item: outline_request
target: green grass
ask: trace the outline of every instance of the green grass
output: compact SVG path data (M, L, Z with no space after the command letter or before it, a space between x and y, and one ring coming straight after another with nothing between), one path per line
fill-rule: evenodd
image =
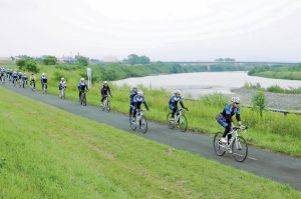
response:
M249 75L251 75L269 78L280 79L299 80L301 80L301 63L299 66L291 67L285 66L273 68L267 66L257 67L253 68L249 73Z
M144 139L96 122L80 117L16 94L10 91L0 88L1 97L0 106L2 110L0 116L0 198L174 198L293 198L301 198L301 193L294 190L287 185L281 185L249 173L228 167L181 150L175 150L168 146Z
M252 89L262 91L266 91L276 93L293 94L301 94L301 87L297 88L290 88L286 89L281 87L277 85L271 86L267 88L265 88L261 87L260 83L253 84L249 83L247 83L241 88L248 89Z
M243 123L250 126L248 134L244 135L250 144L263 148L295 156L301 157L301 116L290 114L285 117L280 113L269 112L265 111L262 118L260 118L258 113L248 108L242 108L241 112ZM191 110L186 113L189 123L189 128L195 131L212 135L218 131L224 131L215 120L215 116L222 111L224 105L221 104L222 97L218 97L218 103L214 103L209 97L208 99L204 98L199 101L184 101L185 105ZM49 76L49 93L58 94L58 83L57 79L64 76L67 80L68 87L66 93L67 98L78 101L78 96L77 85L80 77L85 75L83 69L71 71L59 70L52 66L41 66L41 73L44 72ZM168 104L170 93L162 89L151 89L143 88L147 101L150 106L150 112L145 113L148 118L162 123L166 123L166 116L169 111ZM130 88L127 86L120 87L112 86L113 97L111 103L113 110L127 114L129 107L129 92ZM96 82L93 87L87 95L88 104L98 105L100 100L100 95L99 88L101 84ZM40 83L36 84L40 89Z

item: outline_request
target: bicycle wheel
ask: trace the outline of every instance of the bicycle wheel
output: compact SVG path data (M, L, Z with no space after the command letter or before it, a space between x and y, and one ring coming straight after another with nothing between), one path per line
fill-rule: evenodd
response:
M133 121L132 122L130 118L130 129L134 131L137 129L137 125L135 121L137 120Z
M181 131L183 132L187 131L188 126L188 122L186 117L184 115L180 115L182 116L179 118L178 124Z
M83 94L81 94L80 103L82 106L83 104L83 97L84 99Z
M221 137L222 139L223 133L219 132L215 134L213 141L213 147L216 155L221 156L223 156L225 154L226 150L226 146L225 146L220 143L220 141Z
M145 117L143 116L142 116L139 122L139 129L142 133L146 133L148 129L148 123Z
M83 105L86 106L87 104L86 95L84 93L83 100Z
M175 118L172 118L172 113L168 113L166 119L167 117L167 124L170 129L174 129L175 127L175 125L173 119Z
M232 146L232 154L234 158L237 162L243 162L247 158L248 152L248 146L246 141L243 137L239 136L233 141Z
M106 112L110 112L111 108L110 107L110 103L107 99L106 106Z

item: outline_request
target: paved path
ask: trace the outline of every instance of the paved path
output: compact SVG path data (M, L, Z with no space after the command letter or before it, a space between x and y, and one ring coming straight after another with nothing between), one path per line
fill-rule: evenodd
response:
M145 138L157 141L161 143L169 145L175 148L182 149L194 153L199 154L209 159L218 161L223 164L227 165L256 174L256 175L266 177L275 181L288 184L300 191L301 191L301 158L297 158L265 151L257 149L253 147L249 147L249 157L245 162L241 163L236 162L229 154L223 157L219 157L214 154L212 143L212 137L205 135L191 133L189 132L183 133L176 130L169 130L166 126L151 122L149 124L149 129L148 134L134 133ZM8 83L4 86L8 89L13 90L17 93L59 108L78 115L121 129L125 131L133 133L129 128L128 122L128 118L124 115L115 112L107 113L99 111L96 107L93 106L81 107L78 102L67 100L60 100L57 96L51 95L44 95L38 92L32 92L28 87L26 90L19 88L13 88L12 85Z

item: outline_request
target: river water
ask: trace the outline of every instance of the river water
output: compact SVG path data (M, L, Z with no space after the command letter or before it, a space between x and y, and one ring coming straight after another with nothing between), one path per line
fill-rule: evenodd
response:
M230 91L241 87L246 83L251 83L253 84L260 83L262 87L266 88L273 85L277 85L283 88L296 88L301 87L301 81L295 80L289 80L275 79L265 78L253 76L248 76L247 72L241 71L237 72L208 72L188 73L161 75L132 78L123 79L123 80L114 81L114 83L118 85L122 85L126 84L132 86L137 86L142 85L146 87L157 88L164 88L168 90L178 89L182 90L184 94L195 96L199 96L205 94L217 92L225 94L234 94Z

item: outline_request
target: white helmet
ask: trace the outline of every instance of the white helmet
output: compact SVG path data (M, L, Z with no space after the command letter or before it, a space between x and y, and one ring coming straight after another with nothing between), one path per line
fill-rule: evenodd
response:
M61 78L62 82L64 79L65 78Z
M181 91L179 90L174 90L174 92L172 93L176 94L181 95Z
M106 81L102 82L105 84L108 84L108 82Z
M45 76L45 73L42 73L42 76Z
M143 96L143 91L139 90L137 93L137 96Z
M84 78L80 78L80 81L84 81Z
M240 98L238 97L232 97L231 100L232 104L233 103L239 104L240 102Z

